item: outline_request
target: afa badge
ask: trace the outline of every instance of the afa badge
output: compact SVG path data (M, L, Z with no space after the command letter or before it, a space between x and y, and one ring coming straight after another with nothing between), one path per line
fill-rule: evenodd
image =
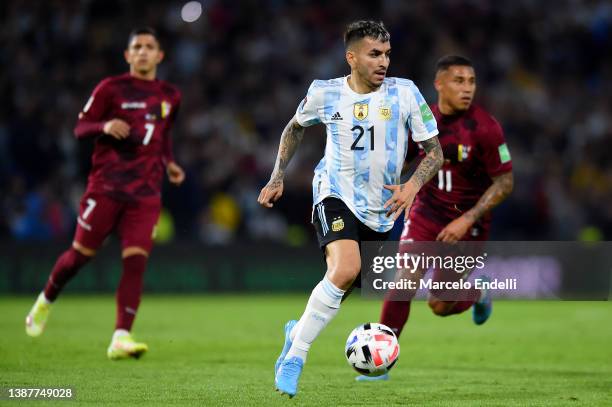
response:
M165 101L162 101L161 106L161 118L164 119L170 115L171 110L172 106L169 102Z
M379 107L379 115L382 120L390 120L392 115L391 108L389 107Z
M340 218L336 218L332 223L332 231L336 232L341 231L344 227L344 223L343 219L339 217Z
M353 114L354 112L354 117L358 120L363 120L367 118L369 109L367 103L355 103L354 105Z

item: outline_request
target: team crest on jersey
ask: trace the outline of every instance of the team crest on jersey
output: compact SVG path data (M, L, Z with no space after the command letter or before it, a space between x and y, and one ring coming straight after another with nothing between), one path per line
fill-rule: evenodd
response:
M344 222L342 218L341 217L337 217L332 223L332 231L337 232L342 231L340 230L344 229Z
M379 115L382 120L390 120L392 115L392 112L390 107L382 106L380 107L379 108Z
M471 150L471 146L468 145L458 144L458 161L460 162L465 161L469 158L469 154Z
M367 118L368 114L369 107L367 103L355 103L354 105L353 114L354 112L354 117L358 120L363 120Z
M161 106L161 118L164 119L170 115L171 110L172 106L169 102L165 101L162 101Z

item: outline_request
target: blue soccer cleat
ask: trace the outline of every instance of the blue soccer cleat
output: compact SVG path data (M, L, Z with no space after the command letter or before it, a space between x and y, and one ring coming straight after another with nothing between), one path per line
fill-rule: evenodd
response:
M385 381L389 380L389 373L385 373L385 374L378 376L369 376L361 375L356 377L355 380L359 382L381 381Z
M286 323L284 328L285 334L284 346L275 364L275 376L278 372L278 370L287 353L292 346L292 342L290 338L290 334L293 328L297 324L297 320L291 320Z
M297 392L298 382L303 369L304 361L298 357L291 357L291 358L283 360L280 366L277 374L275 380L276 389L282 394L288 394L291 399Z
M485 323L489 318L492 312L492 299L489 290L484 290L484 294L480 300L473 305L472 316L473 320L476 325L481 325ZM481 278L484 281L488 282L490 281L488 277L485 276Z

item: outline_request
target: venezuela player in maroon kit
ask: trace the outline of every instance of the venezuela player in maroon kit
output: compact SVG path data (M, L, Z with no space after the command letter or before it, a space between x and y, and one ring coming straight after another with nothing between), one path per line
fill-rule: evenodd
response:
M125 58L130 67L130 73L104 79L96 88L80 114L75 130L76 138L95 138L95 146L87 189L81 200L75 235L72 246L58 258L46 285L26 319L26 333L31 336L39 336L43 332L51 305L67 282L91 259L109 234L115 230L121 240L123 269L116 296L117 306L116 329L107 353L110 359L138 357L148 350L147 345L133 341L130 331L140 302L145 268L153 243L153 234L161 209L161 188L165 172L171 184L180 185L185 179L184 171L174 162L170 134L181 100L180 92L173 86L156 78L156 70L164 55L155 31L149 28L135 30L130 34Z
M438 104L430 107L438 124L440 142L443 149L445 161L437 176L422 187L413 203L400 240L400 254L421 253L417 243L439 241L452 244L458 241L470 241L483 242L488 239L491 221L490 211L507 197L513 189L512 163L501 126L486 110L472 103L476 87L475 73L470 59L459 56L445 56L438 61L436 68L435 88L438 93ZM443 295L438 295L446 300L435 297L436 292L430 292L428 303L434 314L444 316L461 313L473 306L473 319L478 326L487 320L492 310L491 298L487 292L473 288L464 291L453 302ZM387 293L382 309L380 322L390 327L399 336L409 316L410 300L417 291L391 290ZM453 271L433 269L433 281L457 281L462 275ZM409 154L424 156L424 152L417 145L409 145ZM365 376L358 376L358 381L373 380ZM386 380L388 374L373 379ZM421 277L427 270L420 270Z

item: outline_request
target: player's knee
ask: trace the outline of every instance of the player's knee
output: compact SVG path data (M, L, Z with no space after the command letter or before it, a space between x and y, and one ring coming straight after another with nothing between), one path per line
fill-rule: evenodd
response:
M451 314L452 306L453 308L453 303L446 302L437 300L430 300L429 299L428 304L430 308L435 315L442 316L447 316Z
M360 262L354 262L348 261L332 265L328 270L328 277L331 282L337 287L341 289L346 290L351 287L352 284L359 273L361 265Z
M130 247L124 248L122 252L122 258L125 258L136 255L141 255L147 257L149 255L148 251L141 247L136 246L132 246Z

